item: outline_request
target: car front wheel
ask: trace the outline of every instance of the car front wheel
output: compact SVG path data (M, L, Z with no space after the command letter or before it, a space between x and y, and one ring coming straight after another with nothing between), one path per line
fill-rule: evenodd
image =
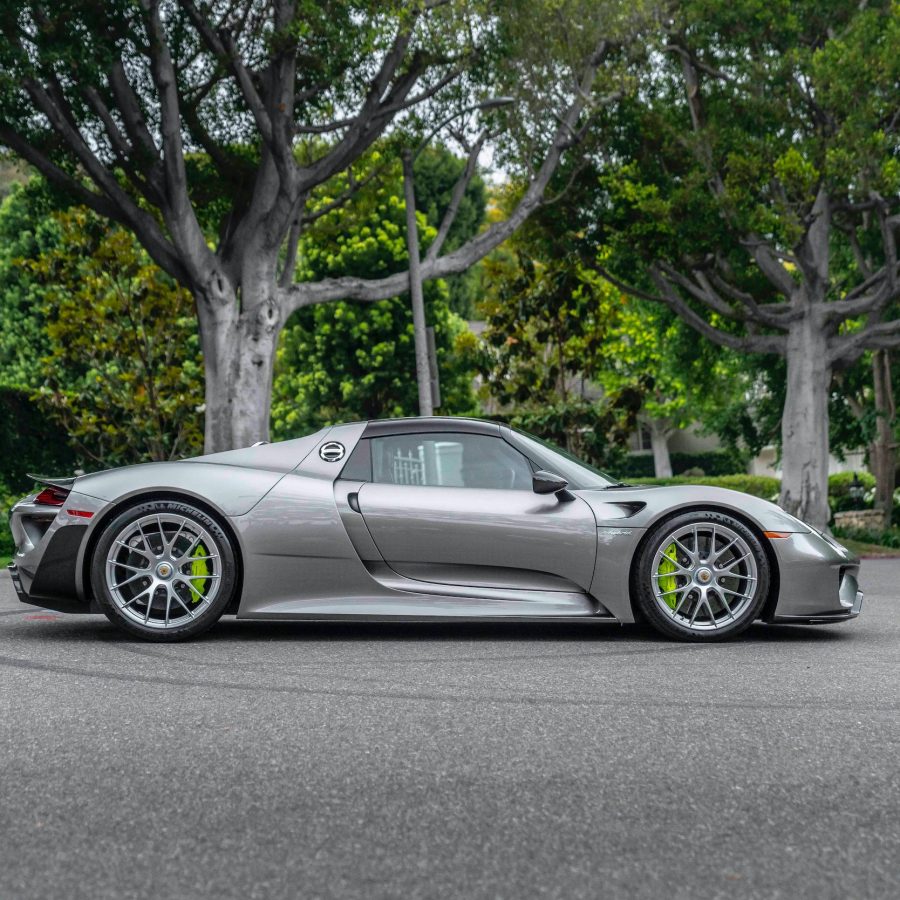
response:
M711 511L683 513L664 521L651 531L643 545L632 574L633 595L640 612L655 629L667 636L688 641L714 641L732 637L747 629L759 615L768 593L770 581L770 564L760 540L746 525L729 515Z
M228 537L218 522L202 510L184 502L168 500L148 501L124 511L106 526L96 546L92 559L91 580L95 596L107 617L123 630L148 640L173 641L195 636L212 626L223 614L234 593L237 581L235 554Z

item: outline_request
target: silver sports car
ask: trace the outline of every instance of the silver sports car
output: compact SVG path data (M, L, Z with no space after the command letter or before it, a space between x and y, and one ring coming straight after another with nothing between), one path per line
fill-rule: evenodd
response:
M103 612L116 626L148 640L182 640L208 629L227 611L243 619L582 619L626 623L644 620L666 636L698 642L735 636L757 620L781 623L834 623L858 616L863 596L858 587L859 560L837 542L760 498L710 486L628 486L535 437L492 421L437 417L373 421L331 426L307 437L173 462L146 464L64 479L39 478L46 488L17 503L10 522L17 549L10 571L22 602L66 612Z

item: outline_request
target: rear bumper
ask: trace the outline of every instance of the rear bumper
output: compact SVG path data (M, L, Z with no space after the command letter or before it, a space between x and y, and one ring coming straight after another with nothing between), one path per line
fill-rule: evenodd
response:
M63 507L58 508L35 504L33 495L12 506L10 518L10 527L16 546L16 552L8 569L20 602L64 612L90 612L90 604L78 595L78 563L88 528L84 512L97 513L105 502L72 491ZM73 508L78 511L74 514L68 511Z
M85 613L93 611L88 604L78 599L74 594L67 596L58 596L42 594L30 595L23 582L22 576L17 565L13 563L7 567L19 601L29 605L64 613Z
M19 600L24 603L28 603L28 597L25 591L19 574L18 567L11 562L7 567L11 577L13 585Z

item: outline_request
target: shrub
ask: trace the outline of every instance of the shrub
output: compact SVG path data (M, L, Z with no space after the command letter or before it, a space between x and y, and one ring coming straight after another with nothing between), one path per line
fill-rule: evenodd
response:
M834 535L838 538L843 538L890 548L900 548L900 528L894 527L880 531L867 529L853 528L842 528L834 527Z
M669 454L674 475L681 475L692 469L702 470L705 476L715 476L744 473L747 466L747 458L739 452L727 449L694 453L684 453L676 452ZM652 455L644 455L630 454L621 464L616 466L615 474L623 479L636 478L654 478L654 465Z
M640 484L693 485L715 486L733 490L770 500L778 495L780 484L777 478L765 476L738 474L713 477L697 477L677 476L670 479L640 478L630 479L631 483Z
M875 478L867 472L861 471L859 472L847 472L837 473L829 476L829 503L832 513L853 509L872 508L874 496ZM850 488L855 476L866 490L864 496L860 499L855 499L850 496Z
M35 403L27 390L4 386L0 388L0 501L7 492L19 490L22 495L32 487L32 481L26 477L26 472L48 475L69 475L77 464L75 455L69 444L65 430L47 418L45 414Z
M18 501L25 492L11 493L4 485L0 484L0 559L5 560L13 555L15 548L9 525L9 512L13 504Z

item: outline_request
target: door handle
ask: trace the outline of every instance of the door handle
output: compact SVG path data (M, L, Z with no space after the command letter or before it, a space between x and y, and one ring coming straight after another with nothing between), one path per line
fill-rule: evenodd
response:
M358 501L358 492L353 492L348 495L347 500L349 505L352 510L356 512L361 514L361 512Z

